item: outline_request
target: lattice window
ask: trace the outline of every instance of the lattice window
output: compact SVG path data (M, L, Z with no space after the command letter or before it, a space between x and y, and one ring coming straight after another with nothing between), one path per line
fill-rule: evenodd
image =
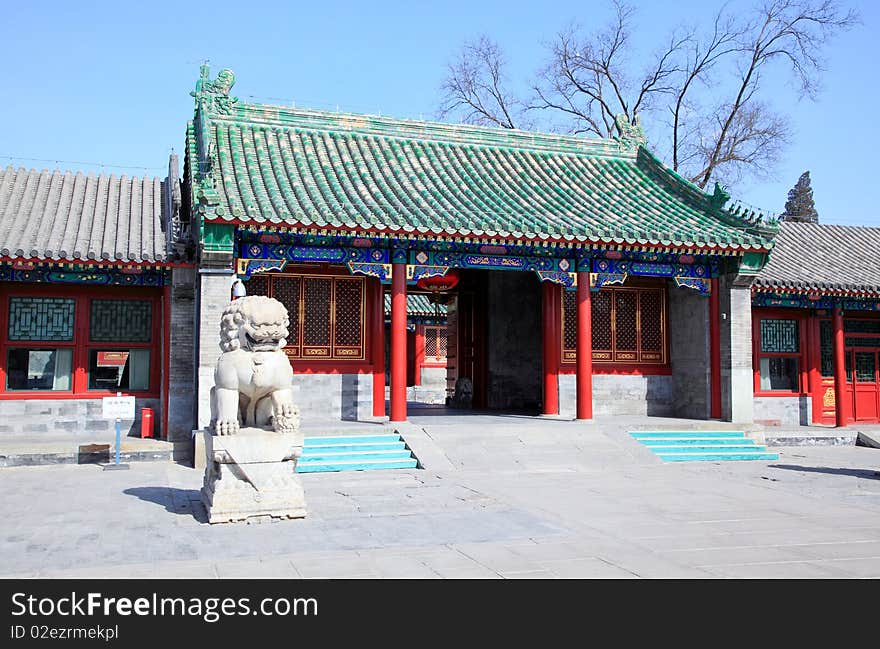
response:
M638 294L634 291L615 291L615 315L614 319L615 333L615 360L633 362L638 360Z
M290 359L318 359L361 360L365 358L365 283L363 278L342 276L284 275L272 273L267 276L267 294L282 302L287 309L290 322L288 343L284 350Z
M665 292L661 288L626 288L609 287L591 295L593 363L615 362L661 364L666 363ZM565 291L563 301L562 362L576 362L576 291Z
M335 284L335 317L334 350L337 355L344 356L359 355L359 349L362 345L363 332L362 327L364 319L363 290L363 282L358 279L336 279Z
M826 320L822 320L819 324L820 362L820 372L822 377L834 377L833 343L833 329L831 321Z
M850 333L880 334L880 320L854 320L846 319L844 322L844 333Z
M247 295L261 295L265 296L269 295L269 278L265 275L258 274L251 277L244 282Z
M773 353L795 353L799 352L798 320L772 319L762 319L760 325L761 351Z
M9 297L9 308L8 340L13 341L47 341L68 342L73 340L74 331L75 299L48 297Z
M280 301L287 308L289 320L289 330L288 341L285 351L290 355L299 356L300 336L299 317L300 309L302 278L294 276L279 276L273 278L272 287L272 297Z
M446 327L440 326L425 326L425 355L426 359L437 361L444 361L446 358Z
M95 342L122 342L143 343L150 342L152 335L152 302L144 300L92 299L90 307L90 341Z
M318 357L330 357L330 351L332 278L306 277L303 281L303 300L304 304L303 315L303 356Z
M875 352L855 352L855 367L856 381L863 383L876 383L876 360L877 356Z

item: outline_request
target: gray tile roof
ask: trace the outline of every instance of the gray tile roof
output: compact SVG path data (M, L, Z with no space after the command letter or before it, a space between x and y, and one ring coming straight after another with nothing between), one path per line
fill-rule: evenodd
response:
M166 238L161 226L163 205L162 182L159 178L145 179L125 176L84 174L80 172L15 169L10 166L0 170L0 255L6 257L63 261L114 260L125 262L150 263L166 261Z
M446 305L441 304L437 305L431 303L427 295L412 293L407 293L407 314L410 316L434 316L438 314L441 317L446 317L447 309ZM384 297L385 309L385 315L391 314L391 296L386 293Z
M874 227L829 225L783 221L768 263L756 279L756 286L834 292L848 292L880 294L880 228Z

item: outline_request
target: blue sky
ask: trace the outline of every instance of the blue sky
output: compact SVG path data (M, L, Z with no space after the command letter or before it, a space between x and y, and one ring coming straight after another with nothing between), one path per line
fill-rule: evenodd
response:
M97 170L142 175L164 175L170 150L182 151L186 121L192 116L192 91L201 61L210 59L214 75L222 66L234 69L237 81L232 93L244 100L433 120L439 101L439 86L448 64L463 41L484 32L492 35L506 51L512 81L524 83L544 61L544 43L572 20L588 28L603 24L610 14L607 2L547 1L526 3L485 1L405 2L232 2L190 3L50 2L37 0L7 5L0 28L0 51L5 62L0 107L0 164L40 168ZM809 169L821 222L880 226L880 210L877 206L874 159L880 142L877 116L880 10L875 2L854 2L864 24L838 36L827 51L823 90L816 103L801 99L782 82L776 84L775 106L790 115L795 136L772 180L748 181L734 188L734 197L774 213L782 211L787 193L802 172ZM639 44L650 50L681 22L705 24L720 4L713 1L646 2L636 1L635 29ZM735 0L734 7L752 3Z

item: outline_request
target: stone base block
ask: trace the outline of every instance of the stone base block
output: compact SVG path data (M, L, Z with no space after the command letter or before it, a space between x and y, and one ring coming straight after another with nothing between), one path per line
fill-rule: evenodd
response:
M201 498L207 512L209 523L241 521L253 517L304 518L307 512L303 489L298 476L295 472L296 461L302 450L302 434L284 434L244 428L237 435L220 437L204 434L206 466Z

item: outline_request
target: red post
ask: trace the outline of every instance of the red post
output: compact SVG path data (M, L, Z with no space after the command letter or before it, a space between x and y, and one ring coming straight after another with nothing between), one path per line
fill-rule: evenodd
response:
M720 308L719 283L718 278L711 278L711 291L709 299L709 322L710 344L710 418L721 419L721 364L720 341Z
M390 421L405 421L407 416L406 395L406 349L407 345L406 334L406 263L392 263L392 302L391 325L391 360Z
M559 415L558 368L559 347L558 340L558 301L559 291L557 285L550 282L542 282L542 327L543 351L544 402L543 415Z
M592 419L592 349L591 316L590 272L577 271L577 386L576 390L577 400L577 420Z
M373 416L382 417L386 416L385 403L385 348L384 325L384 292L380 280L376 279L373 285L373 316L371 324L371 336L373 371Z
M833 316L833 343L836 426L846 427L849 417L849 410L846 395L846 385L847 379L845 365L845 345L843 321L843 314L841 308L835 308Z
M417 324L415 330L415 343L414 374L413 383L416 387L421 385L421 374L422 366L425 361L425 326L422 324Z

